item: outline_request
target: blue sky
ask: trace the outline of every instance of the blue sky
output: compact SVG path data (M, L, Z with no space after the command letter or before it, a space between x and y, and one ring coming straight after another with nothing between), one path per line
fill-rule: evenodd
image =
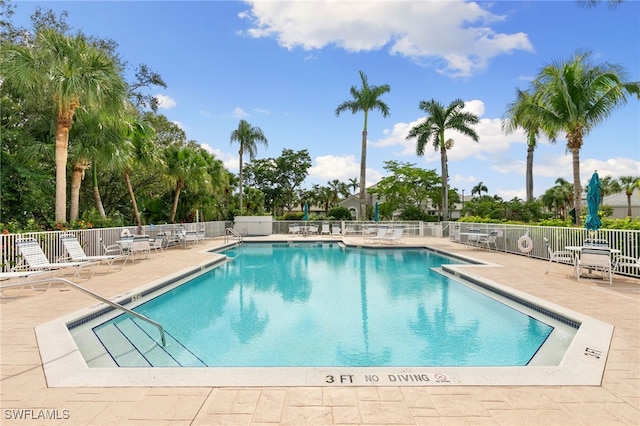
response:
M524 88L544 65L573 56L578 51L592 50L594 62L609 62L623 66L628 73L627 81L640 81L640 2L627 0L613 10L604 3L589 10L572 1L358 1L233 1L18 2L14 23L24 25L37 6L69 13L68 24L89 34L118 42L120 55L133 66L143 62L162 75L168 89L150 91L161 98L161 113L182 127L189 138L205 146L233 172L238 172L237 145L230 145L230 136L241 118L262 129L270 145L258 147L258 158L278 157L284 149L308 149L313 165L304 186L358 177L363 113L335 115L336 106L350 98L349 87L361 85L358 71L365 71L370 85L389 84L392 90L381 98L390 108L390 118L384 118L377 110L370 113L368 127L367 185L373 184L386 174L383 161L393 160L440 172L440 154L427 146L424 158L415 155L415 141L405 141L407 131L424 117L418 102L433 99L447 105L458 97L466 102L466 108L482 118L476 129L481 138L478 144L457 133L446 134L456 142L449 154L450 185L468 194L481 181L493 196L525 198L526 142L521 132L506 136L499 126L508 104L514 100L516 87ZM640 175L640 102L632 98L586 137L580 154L582 183L586 183L595 169L603 176ZM563 134L554 146L543 139L534 154L534 195L539 196L560 177L573 182L571 161Z

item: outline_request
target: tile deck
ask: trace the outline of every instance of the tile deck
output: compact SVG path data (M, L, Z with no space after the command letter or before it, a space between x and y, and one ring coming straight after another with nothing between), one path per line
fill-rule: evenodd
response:
M361 387L338 386L264 387L48 387L34 330L37 326L93 305L96 301L73 289L55 283L48 291L23 290L19 297L0 299L0 406L3 425L63 424L78 425L219 425L389 424L470 425L640 425L640 280L615 275L612 287L602 280L574 280L570 266L553 264L548 274L543 274L547 262L526 257L472 248L438 238L407 238L404 243L420 244L476 258L497 265L472 267L477 275L615 326L601 386L489 386ZM224 239L218 238L189 249L176 248L127 265L121 270L100 274L78 283L108 298L121 294L210 258L206 250L222 244ZM348 237L349 241L358 244L362 237ZM10 296L16 290L6 290L4 296Z

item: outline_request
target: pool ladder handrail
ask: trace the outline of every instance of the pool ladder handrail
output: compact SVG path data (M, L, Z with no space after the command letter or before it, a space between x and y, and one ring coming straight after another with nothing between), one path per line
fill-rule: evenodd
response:
M15 287L32 286L37 284L41 284L55 282L62 282L81 291L102 302L111 306L116 309L121 310L129 314L158 328L161 337L162 347L166 346L166 341L164 329L161 324L145 316L103 297L98 294L83 287L65 278L51 277L52 278L47 278L11 284L2 285L3 290L8 288Z
M228 242L230 236L233 236L237 238L240 244L242 244L243 236L233 228L229 227L230 228L226 228L225 235L225 243Z

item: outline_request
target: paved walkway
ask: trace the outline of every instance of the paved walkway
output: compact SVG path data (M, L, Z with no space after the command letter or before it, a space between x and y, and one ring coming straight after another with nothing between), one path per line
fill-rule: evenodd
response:
M461 386L399 387L255 387L229 388L199 387L155 388L147 387L125 388L47 388L33 327L92 305L96 302L80 292L56 285L44 292L26 290L17 298L0 300L0 394L1 424L6 425L209 425L342 424L521 425L640 425L640 280L616 276L611 287L605 281L574 280L571 267L553 264L548 274L543 274L546 262L525 257L471 248L439 238L410 238L406 242L417 242L495 263L498 267L477 267L477 275L517 289L613 325L615 329L601 386ZM126 266L119 271L96 275L80 284L106 297L111 297L208 259L206 249L222 244L222 239L215 239L189 249L176 248Z

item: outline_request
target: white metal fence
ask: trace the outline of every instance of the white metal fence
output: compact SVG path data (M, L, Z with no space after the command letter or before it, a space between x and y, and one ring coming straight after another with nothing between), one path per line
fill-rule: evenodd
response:
M551 227L459 222L443 222L395 221L391 222L353 221L273 221L272 234L288 234L290 225L316 225L322 230L322 224L329 224L331 230L335 226L339 226L342 233L354 235L361 235L366 227L377 226L404 227L404 237L427 237L449 238L452 242L465 243L465 234L475 231L487 234L495 230L498 235L496 242L497 249L512 254L548 260L548 253L543 239L547 238L554 250L564 249L565 246L580 246L586 238L594 237L608 240L611 248L620 250L621 254L635 258L640 258L640 231L603 229L593 236L584 228ZM37 232L21 234L0 234L0 248L1 270L5 272L20 264L21 260L15 248L15 240L23 238L32 237L39 241L50 261L55 262L65 255L59 236L64 233L71 233L77 236L88 256L103 254L103 244L108 245L115 244L124 229L128 229L131 234L141 233L154 237L158 232L172 233L181 227L189 231L196 231L204 229L206 239L225 235L226 229L234 225L230 222L219 221L182 224L157 225L144 226L141 232L134 227L108 228L64 231ZM525 233L530 237L533 247L530 252L524 253L518 245L518 241ZM640 268L628 267L617 272L627 275L640 278Z

